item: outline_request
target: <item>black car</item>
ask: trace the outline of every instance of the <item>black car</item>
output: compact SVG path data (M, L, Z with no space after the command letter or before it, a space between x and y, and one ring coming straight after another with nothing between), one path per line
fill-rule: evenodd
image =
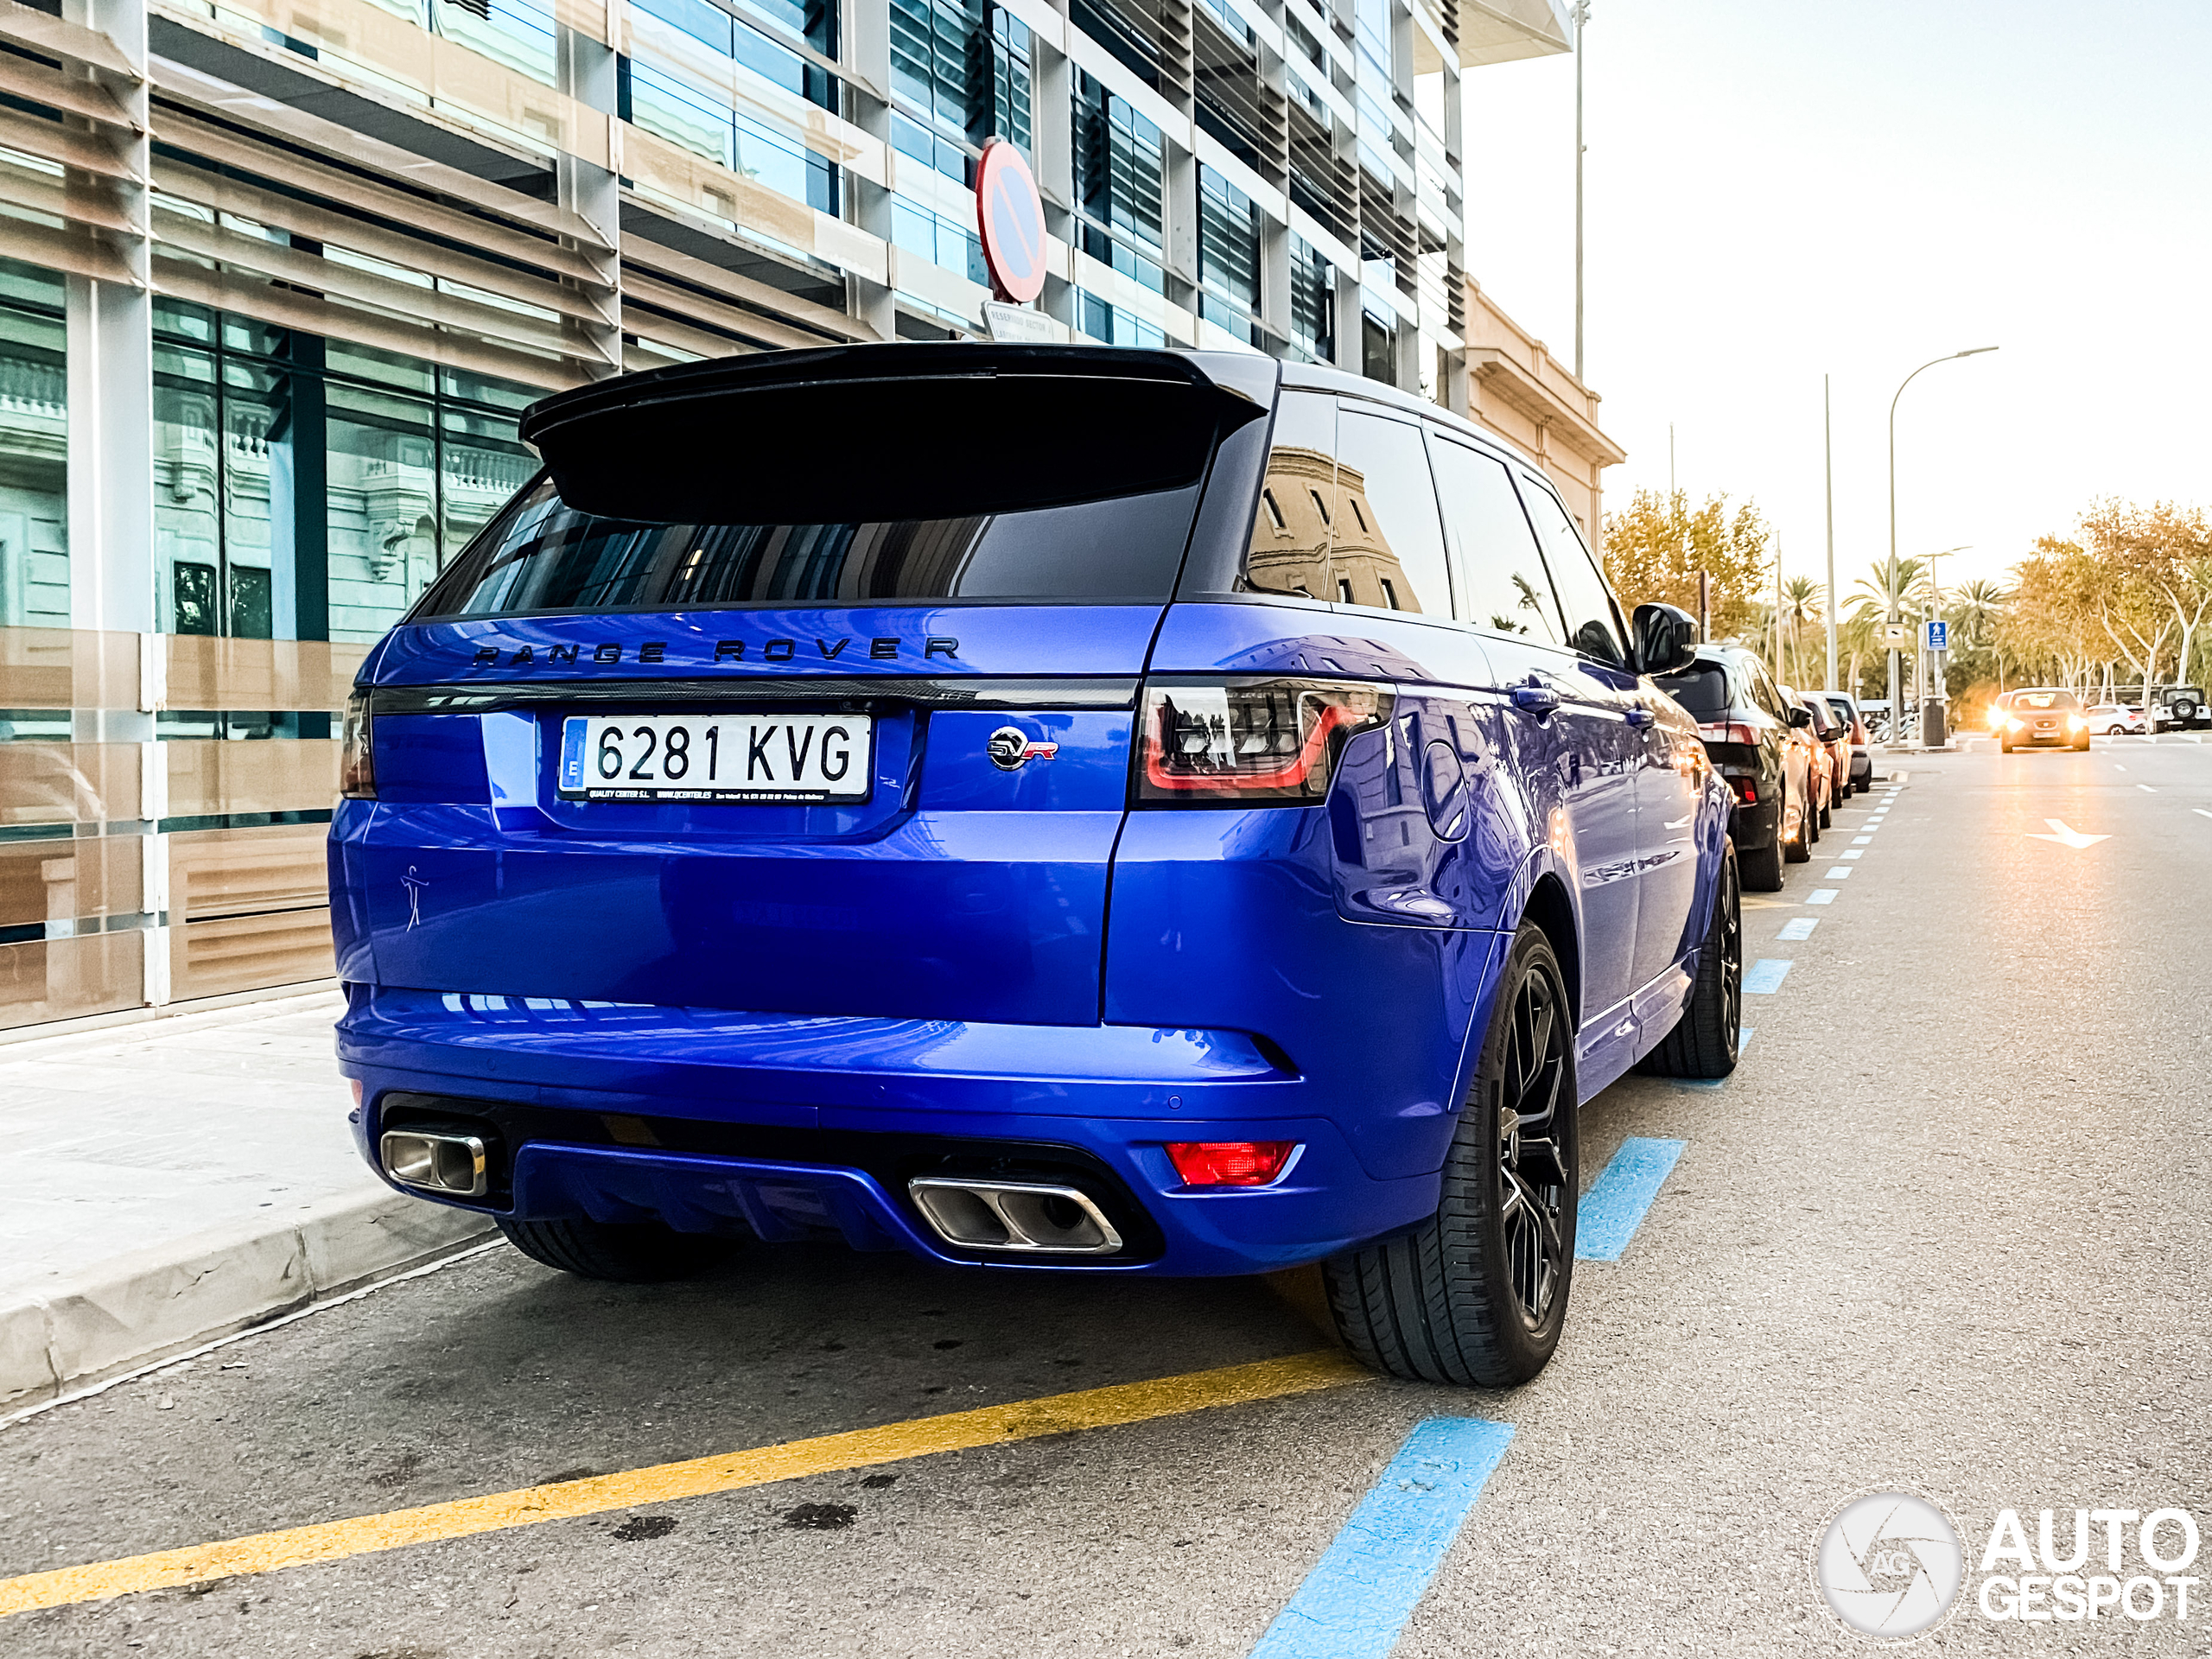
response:
M1765 892L1783 888L1784 862L1806 862L1816 835L1808 746L1793 734L1813 725L1812 711L1785 697L1758 655L1738 646L1701 645L1689 667L1656 678L1656 683L1693 715L1711 760L1729 783L1737 799L1730 824L1744 886Z

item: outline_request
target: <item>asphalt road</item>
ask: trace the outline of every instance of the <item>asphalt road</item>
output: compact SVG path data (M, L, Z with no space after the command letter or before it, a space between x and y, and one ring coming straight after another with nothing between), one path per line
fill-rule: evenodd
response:
M831 1447L802 1476L0 1618L8 1655L582 1656L605 1654L1248 1655L1283 1611L1417 1422L1439 1416L1510 1423L1514 1434L1396 1640L1397 1655L1858 1653L1872 1645L1829 1617L1808 1570L1814 1538L1837 1504L1867 1489L1919 1492L1955 1516L1967 1554L1961 1610L1923 1643L1936 1652L2212 1651L2212 1596L2179 1620L1994 1623L1971 1605L1998 1511L2058 1510L2063 1554L2075 1509L2190 1510L2212 1535L2207 1061L2212 1058L2212 747L2166 740L2066 753L1897 758L1908 781L1863 846L1870 805L1853 800L1786 890L1746 909L1747 959L1790 964L1777 991L1747 998L1745 1063L1718 1088L1630 1078L1584 1109L1586 1180L1630 1136L1679 1140L1684 1149L1618 1261L1579 1263L1567 1340L1543 1377L1509 1395L1362 1381L1192 1411L1144 1394L1119 1427L1041 1418L1014 1442L864 1462ZM0 1430L0 1579L1313 1351L1324 1344L1289 1298L1254 1282L1122 1282L939 1271L898 1257L763 1249L705 1282L633 1290L565 1281L502 1248ZM1419 1539L1385 1531L1365 1541L1382 1580ZM1389 1651L1388 1628L1294 1651Z

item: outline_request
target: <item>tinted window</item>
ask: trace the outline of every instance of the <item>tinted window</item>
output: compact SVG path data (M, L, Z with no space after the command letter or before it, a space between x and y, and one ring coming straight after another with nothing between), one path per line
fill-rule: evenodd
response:
M1329 569L1330 539L1336 494L1336 406L1334 398L1287 391L1279 398L1268 463L1254 524L1243 587L1254 591L1328 599L1336 594Z
M2079 709L2080 704L2073 694L2063 690L2020 693L2014 706L2018 709L2042 710Z
M1568 644L1585 655L1619 665L1627 664L1625 640L1611 594L1562 506L1554 496L1524 476L1522 492L1548 566L1567 631Z
M1337 497L1332 543L1332 596L1340 602L1370 607L1449 617L1451 595L1436 501L1420 429L1347 408L1338 416Z
M1165 599L1173 589L1197 499L1197 486L1010 512L849 523L665 524L597 516L567 506L549 478L533 485L493 521L426 596L416 619L537 612L812 603L849 605L954 599L1098 601Z
M1654 683L1702 722L1721 721L1729 707L1730 695L1726 673L1719 664L1699 663L1680 673L1658 677Z
M1503 464L1466 446L1440 438L1432 449L1446 523L1459 548L1459 618L1478 626L1554 645L1565 643L1551 591L1529 524Z

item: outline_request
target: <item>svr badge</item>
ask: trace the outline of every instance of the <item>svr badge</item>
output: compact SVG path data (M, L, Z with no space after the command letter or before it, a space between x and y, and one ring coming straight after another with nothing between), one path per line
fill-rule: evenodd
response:
M1057 753L1058 745L1054 742L1033 741L1018 728L1008 726L996 729L988 741L988 756L994 765L1003 771L1019 771L1031 758L1049 760Z

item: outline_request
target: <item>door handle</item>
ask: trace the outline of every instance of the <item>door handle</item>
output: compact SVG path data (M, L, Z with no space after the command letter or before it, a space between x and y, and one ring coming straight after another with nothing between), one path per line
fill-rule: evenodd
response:
M1513 689L1511 695L1515 706L1522 712L1541 720L1555 712L1560 703L1559 694L1548 687L1539 684L1525 684Z
M1638 705L1630 708L1626 712L1625 719L1630 727L1639 729L1648 729L1656 723L1656 715L1650 709Z

